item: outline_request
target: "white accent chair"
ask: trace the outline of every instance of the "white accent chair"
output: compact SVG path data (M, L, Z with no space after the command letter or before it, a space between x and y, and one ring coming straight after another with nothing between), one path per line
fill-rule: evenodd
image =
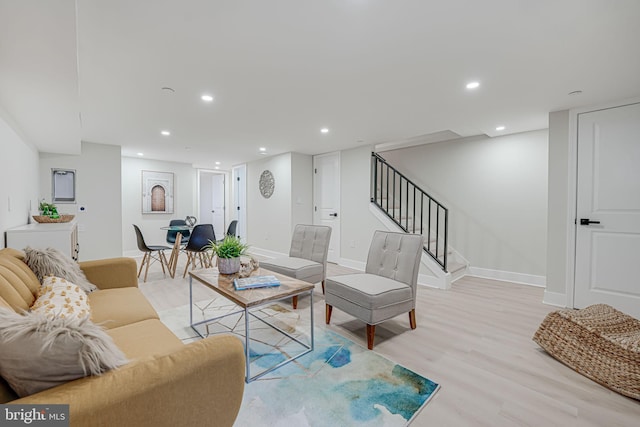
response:
M325 284L327 257L331 233L331 228L327 226L309 225L297 224L293 233L291 245L288 257L284 257L272 259L260 262L260 266L272 271L297 279L312 283L322 282L323 294ZM292 299L293 309L297 308L297 296Z
M423 237L415 234L375 231L369 250L365 273L352 274L328 277L325 284L326 324L329 324L333 306L367 323L367 343L369 350L373 348L376 325L404 313L409 313L410 327L416 329L415 310L417 287L417 278L423 246Z

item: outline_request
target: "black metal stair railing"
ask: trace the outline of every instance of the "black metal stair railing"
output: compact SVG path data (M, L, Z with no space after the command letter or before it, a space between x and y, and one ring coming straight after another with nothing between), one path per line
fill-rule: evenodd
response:
M446 273L447 269L448 227L448 209L392 166L383 158L376 153L372 153L371 184L371 201L406 232L421 234L427 238L423 250L436 261Z

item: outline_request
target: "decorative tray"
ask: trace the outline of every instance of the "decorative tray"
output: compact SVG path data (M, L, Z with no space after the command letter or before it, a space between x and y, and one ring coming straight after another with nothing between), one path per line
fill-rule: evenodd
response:
M35 221L39 223L63 223L70 222L76 216L74 215L62 215L61 214L59 218L52 218L48 216L42 215L34 215L32 216Z

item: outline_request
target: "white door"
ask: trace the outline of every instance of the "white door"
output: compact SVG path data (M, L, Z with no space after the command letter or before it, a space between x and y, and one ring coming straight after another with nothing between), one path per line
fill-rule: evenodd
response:
M247 205L246 196L246 165L240 165L233 168L232 174L233 186L233 207L232 205L233 212L230 213L230 219L234 219L238 220L236 232L238 237L244 242L246 243L247 234L247 230L246 226L247 222L246 203Z
M574 307L580 308L597 303L606 303L636 318L640 318L640 103L578 114L578 156L575 282L574 289Z
M206 171L199 171L199 196L200 216L197 223L204 224L212 224L217 238L222 238L226 232L225 225L225 174Z
M340 157L339 152L332 153L314 156L313 161L314 165L314 224L331 226L332 230L328 254L328 261L338 263L340 256L340 222L341 218L340 211Z

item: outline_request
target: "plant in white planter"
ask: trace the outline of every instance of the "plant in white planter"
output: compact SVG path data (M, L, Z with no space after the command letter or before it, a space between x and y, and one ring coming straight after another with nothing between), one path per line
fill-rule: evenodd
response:
M211 251L212 255L217 255L218 259L218 269L221 274L233 274L238 272L240 268L240 256L246 253L249 246L241 242L242 241L237 237L232 235L228 235L220 242L216 242L210 241L209 245L207 245L206 249Z

